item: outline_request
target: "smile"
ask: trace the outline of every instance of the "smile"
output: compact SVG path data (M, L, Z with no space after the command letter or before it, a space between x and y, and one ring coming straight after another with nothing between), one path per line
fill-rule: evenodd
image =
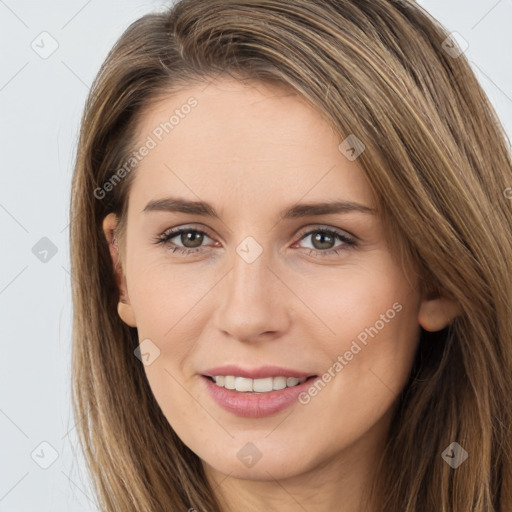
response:
M279 376L255 379L229 375L211 376L210 377L217 386L225 388L229 390L235 390L239 392L245 392L266 393L296 386L303 383L307 378L303 378Z
M226 411L234 415L249 418L260 418L276 414L297 403L299 395L307 390L318 377L317 375L306 377L280 376L259 378L255 379L231 375L215 375L211 376L201 375L201 379L204 384L206 391L216 404Z

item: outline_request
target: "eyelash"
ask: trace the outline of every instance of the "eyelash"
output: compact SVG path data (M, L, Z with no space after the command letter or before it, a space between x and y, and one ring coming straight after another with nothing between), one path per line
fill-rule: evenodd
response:
M309 249L309 255L318 254L322 257L339 253L357 245L357 242L353 239L335 230L327 228L316 228L300 235L299 241L315 233L320 233L327 234L343 242L342 246L336 249L328 249L323 251L315 249ZM155 244L164 246L168 244L172 238L174 238L184 232L192 232L201 234L211 238L205 231L189 227L170 230L167 231L158 236L154 241ZM177 252L183 255L200 252L203 247L193 248L185 248L178 246L172 246L167 248L173 252Z

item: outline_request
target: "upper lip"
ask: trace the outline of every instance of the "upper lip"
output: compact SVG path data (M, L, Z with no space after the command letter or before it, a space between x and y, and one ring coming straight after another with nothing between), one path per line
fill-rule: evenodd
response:
M280 376L301 378L314 376L314 374L293 369L276 366L265 366L254 368L243 368L237 365L226 365L208 369L201 374L209 377L218 376L238 376L253 379L257 379Z

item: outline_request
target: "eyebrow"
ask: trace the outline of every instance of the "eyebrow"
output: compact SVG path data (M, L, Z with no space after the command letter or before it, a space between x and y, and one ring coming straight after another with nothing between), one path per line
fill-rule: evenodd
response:
M372 214L376 214L376 210L367 206L354 202L343 200L337 200L339 201L307 203L296 204L286 208L280 212L280 219L290 219L331 214L338 214L354 212ZM164 211L169 212L177 212L197 215L215 218L220 220L220 216L212 205L206 202L200 201L191 201L179 198L168 197L163 199L151 200L142 211L145 212Z

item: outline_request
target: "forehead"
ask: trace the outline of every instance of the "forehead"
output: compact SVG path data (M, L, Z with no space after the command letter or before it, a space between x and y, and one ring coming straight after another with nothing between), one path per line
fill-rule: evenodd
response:
M233 79L222 79L214 82L191 85L162 99L145 112L141 118L135 150L148 146L137 165L133 191L144 200L155 199L155 195L159 196L180 194L194 200L199 198L214 202L216 197L238 201L247 207L247 201L259 198L262 206L267 207L270 200L282 202L298 201L303 196L310 201L344 199L358 201L368 205L374 204L370 187L356 161L349 161L338 147L344 138L335 133L327 121L301 97L289 89L256 82L243 83Z

